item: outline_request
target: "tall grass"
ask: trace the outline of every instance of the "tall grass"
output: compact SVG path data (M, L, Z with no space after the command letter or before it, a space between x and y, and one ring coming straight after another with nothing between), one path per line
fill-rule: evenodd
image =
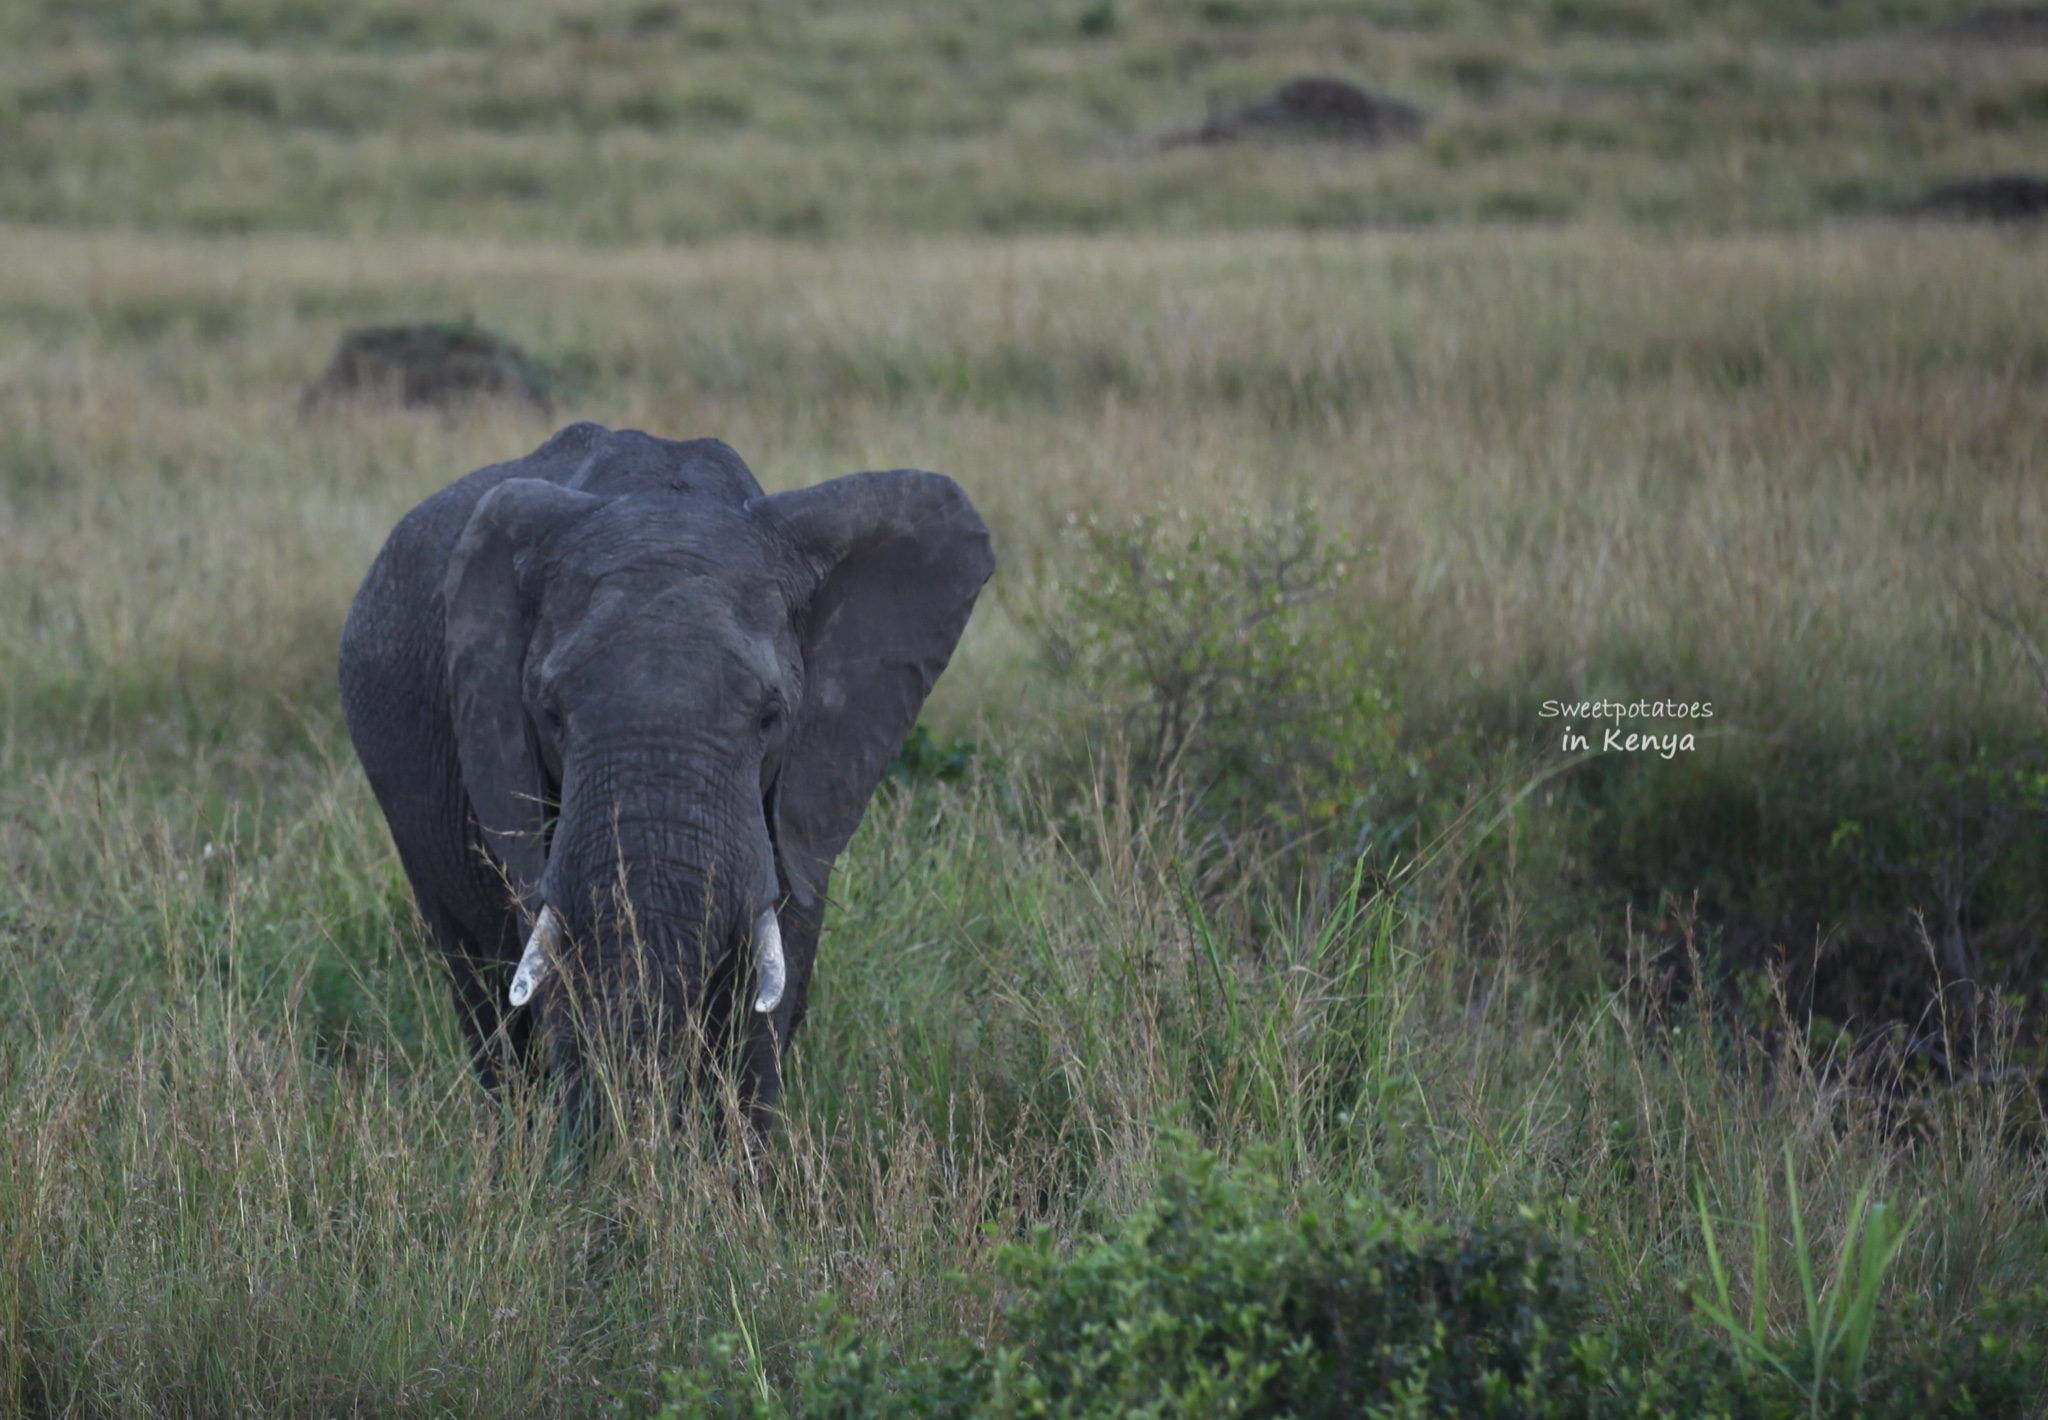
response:
M1527 960L1476 950L1423 896L1356 895L1248 941L1222 937L1176 881L1189 849L1172 824L1105 817L1086 841L1022 828L985 785L892 792L880 802L849 870L769 1174L757 1180L720 1130L641 1110L597 1164L579 1173L552 1156L546 1100L485 1101L466 1074L363 790L338 766L208 856L176 812L142 807L132 772L95 785L40 779L41 804L14 803L56 859L96 885L89 911L11 891L0 1169L0 1313L11 1408L66 1413L311 1409L580 1413L740 1325L779 1376L821 1290L905 1349L992 1325L992 1298L975 1284L997 1244L1042 1221L1069 1235L1105 1226L1149 1186L1158 1126L1178 1122L1229 1154L1270 1147L1293 1175L1455 1217L1575 1208L1608 1305L1645 1339L1686 1336L1683 1284L1711 1275L1697 1210L1760 1223L1787 1241L1749 1286L1769 1328L1801 1325L1793 1208L1817 1256L1850 1242L1866 1188L1917 1214L1886 1295L1922 1299L1921 1326L1967 1329L1982 1290L2038 1282L2043 1194L2039 1105L2023 1082L1987 1070L1980 1085L1919 1097L1903 1125L1882 1062L1817 1061L1732 1034L1708 1007L1674 1012L1639 974L1560 1011Z
M1907 823L1926 808L1895 730L1935 763L1958 740L2023 767L2041 706L2018 626L2038 642L2044 271L2029 240L1915 231L1666 241L1578 226L1557 232L928 242L893 248L738 243L689 251L326 238L219 240L0 230L0 1396L22 1413L322 1410L582 1414L741 1327L779 1384L827 1288L873 1333L908 1348L1001 1326L987 1280L995 1247L1041 1221L1069 1240L1107 1226L1150 1188L1163 1122L1235 1156L1266 1148L1296 1177L1449 1216L1581 1216L1601 1305L1655 1347L1695 1336L1685 1288L1710 1285L1700 1207L1723 1234L1761 1215L1778 1245L1729 1275L1729 1305L1778 1336L1803 1325L1791 1188L1815 1258L1834 1258L1865 1188L1914 1219L1881 1303L1966 1336L1984 1296L2041 1282L2041 1109L2028 1083L2038 985L2023 956L1975 1017L1938 1009L1897 1038L1807 1031L1800 972L1717 975L1731 920L1673 905L1818 860L1842 910L1797 917L1774 945L1902 932L1917 964L1946 958L1940 896L1843 854L1887 829L1849 790L1878 779ZM473 1087L382 827L335 721L331 651L353 584L398 515L455 474L536 445L550 426L521 410L296 412L298 394L351 322L466 311L521 338L565 372L560 415L731 440L774 487L861 467L921 464L960 476L997 530L1004 569L933 706L940 727L985 745L964 782L888 790L847 858L770 1170L756 1179L715 1119L646 1112L582 1174L552 1158L547 1099L489 1102ZM1399 855L1430 866L1333 862L1318 893L1188 880L1206 827L1103 750L1079 779L1054 781L1034 746L1081 731L1018 613L1075 562L1066 515L1190 510L1217 525L1306 498L1364 554L1334 619L1369 648L1404 712L1395 763L1426 807ZM1605 694L1714 700L1714 738L1674 765L1564 764L1540 702ZM1986 883L2025 878L2034 808L1983 820ZM1966 944L1988 953L1975 913L2006 902L2012 942L2038 936L2019 889L1964 899Z

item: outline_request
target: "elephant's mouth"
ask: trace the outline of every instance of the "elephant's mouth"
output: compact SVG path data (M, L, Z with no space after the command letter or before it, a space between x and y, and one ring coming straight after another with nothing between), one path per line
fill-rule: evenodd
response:
M510 1005L516 1009L526 1005L554 971L567 944L564 926L552 907L544 905L527 942L508 994ZM772 905L759 914L752 929L753 959L757 989L753 1010L766 1014L779 1006L785 987L786 971L779 921Z

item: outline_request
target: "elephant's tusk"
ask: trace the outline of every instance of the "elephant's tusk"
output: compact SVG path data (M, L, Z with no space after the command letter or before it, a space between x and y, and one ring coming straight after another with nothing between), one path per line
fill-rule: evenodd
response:
M509 992L510 1005L515 1008L524 1006L555 968L554 955L563 940L563 928L551 907L544 906L527 943Z
M754 962L758 986L754 1008L759 1014L774 1011L781 999L785 988L786 970L779 924L775 911L772 907L761 913L754 926Z

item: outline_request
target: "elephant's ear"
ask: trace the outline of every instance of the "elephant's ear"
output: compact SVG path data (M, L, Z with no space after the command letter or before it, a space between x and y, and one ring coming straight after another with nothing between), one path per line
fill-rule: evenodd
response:
M543 867L544 779L523 702L521 677L542 589L530 555L545 534L601 505L600 499L537 479L508 479L482 497L454 548L442 585L449 698L462 781L486 839L523 899L533 896Z
M805 686L775 794L777 844L788 886L806 907L824 887L833 861L858 827L868 800L913 726L931 687L944 669L995 562L988 529L962 489L944 474L902 470L853 474L809 488L752 500L748 509L781 527L817 588L800 618L805 660Z

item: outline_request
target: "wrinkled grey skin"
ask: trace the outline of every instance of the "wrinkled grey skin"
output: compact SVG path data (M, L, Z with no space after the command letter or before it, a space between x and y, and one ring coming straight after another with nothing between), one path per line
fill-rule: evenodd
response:
M478 1075L495 1087L505 1060L545 1055L579 1080L592 1004L636 1034L696 1017L713 1038L738 1041L737 1079L751 1122L765 1134L779 1093L781 1057L802 1020L832 866L952 651L995 561L986 527L960 488L943 475L907 470L853 475L767 497L739 457L718 440L675 442L578 423L522 459L478 470L424 501L399 524L365 578L342 632L339 678L347 724L426 921L444 956ZM511 1008L506 990L542 906L552 907L569 932L568 958L525 1007ZM749 942L753 920L770 905L779 913L789 981L777 1007L754 1013ZM656 974L634 965L634 933Z

